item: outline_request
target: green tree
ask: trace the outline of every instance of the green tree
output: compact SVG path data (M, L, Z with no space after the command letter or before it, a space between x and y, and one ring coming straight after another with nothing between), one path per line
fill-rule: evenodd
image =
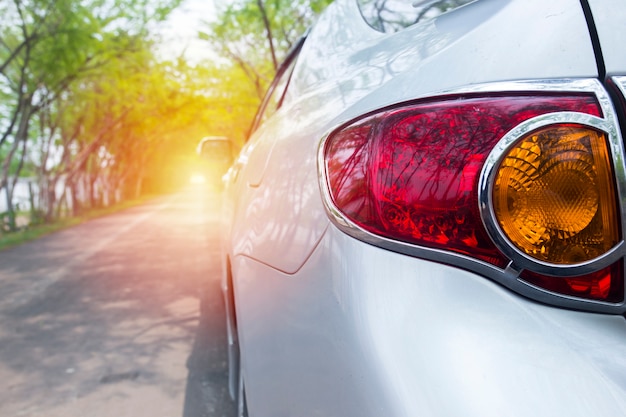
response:
M199 137L206 134L206 127L210 122L213 94L216 90L213 82L201 68L189 66L185 61L159 62L149 50L131 54L110 64L106 70L90 78L71 90L70 105L65 111L66 115L61 124L64 151L61 163L56 165L55 170L67 178L70 197L86 192L89 198L81 204L98 205L104 200L111 201L121 198L137 196L147 189L151 191L163 191L171 188L186 168L176 165L181 162L177 155L192 152ZM72 206L78 208L82 202L77 200Z
M219 12L216 21L207 23L208 31L200 33L201 38L209 41L221 55L240 67L249 79L258 97L262 97L269 82L275 74L279 63L285 56L287 52L313 22L317 16L331 1L327 0L239 0L228 4Z
M321 11L332 1L330 0L236 0L225 5L218 13L215 21L205 22L206 31L199 33L200 38L208 41L224 60L207 64L205 71L216 83L212 95L213 106L207 112L211 114L210 133L227 136L241 144L246 136L256 110L280 63L291 48L313 23Z
M58 119L64 111L69 89L83 80L104 69L108 63L143 46L142 40L148 35L147 28L150 21L163 19L181 0L95 0L78 2L71 0L13 0L0 2L3 19L0 23L0 89L2 93L0 105L0 115L5 122L0 124L0 154L5 157L0 163L0 191L4 189L10 214L12 210L12 193L24 159L29 153L29 145L37 139L49 147L62 146L63 140L59 138ZM41 181L40 188L48 197L54 195L54 182ZM20 158L16 175L11 179L10 167L15 165L15 158ZM45 179L48 167L44 165L41 180ZM50 155L49 149L44 146L43 155ZM32 124L35 117L39 117L39 124ZM10 228L15 226L10 218Z

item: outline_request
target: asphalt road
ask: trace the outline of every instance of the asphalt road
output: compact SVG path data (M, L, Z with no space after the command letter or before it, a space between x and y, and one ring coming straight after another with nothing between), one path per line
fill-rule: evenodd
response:
M228 397L223 304L219 290L217 226L218 195L191 186L179 194L157 199L147 204L80 225L27 244L0 252L0 416L93 417L201 417L205 416L230 417L236 414Z

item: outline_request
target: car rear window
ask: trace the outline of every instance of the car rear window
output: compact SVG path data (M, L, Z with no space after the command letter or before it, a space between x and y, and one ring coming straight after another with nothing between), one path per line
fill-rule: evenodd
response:
M477 0L357 0L358 5L362 15L365 20L370 26L379 31L385 33L393 33L422 21L428 20Z

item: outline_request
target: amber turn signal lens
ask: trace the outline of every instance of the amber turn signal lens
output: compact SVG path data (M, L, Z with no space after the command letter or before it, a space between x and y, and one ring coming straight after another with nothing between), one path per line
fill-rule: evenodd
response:
M593 259L609 251L619 240L618 220L611 162L604 133L586 126L568 124L548 126L525 136L512 147L502 161L497 171L493 191L493 204L496 218L504 234L520 251L538 260L556 264L576 264Z

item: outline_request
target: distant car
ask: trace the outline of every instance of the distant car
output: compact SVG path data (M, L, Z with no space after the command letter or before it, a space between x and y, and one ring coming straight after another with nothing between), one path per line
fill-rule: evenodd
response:
M198 154L202 159L202 168L203 173L201 182L207 182L211 185L221 188L223 184L223 177L232 164L234 157L234 150L232 141L229 138L221 136L208 136L201 139L197 146L196 150Z
M224 218L224 288L228 317L231 389L242 414L254 417L537 416L626 416L626 330L624 292L626 173L623 137L626 79L626 7L616 0L452 0L444 1L340 0L330 6L284 62L257 115L251 136L226 176Z

